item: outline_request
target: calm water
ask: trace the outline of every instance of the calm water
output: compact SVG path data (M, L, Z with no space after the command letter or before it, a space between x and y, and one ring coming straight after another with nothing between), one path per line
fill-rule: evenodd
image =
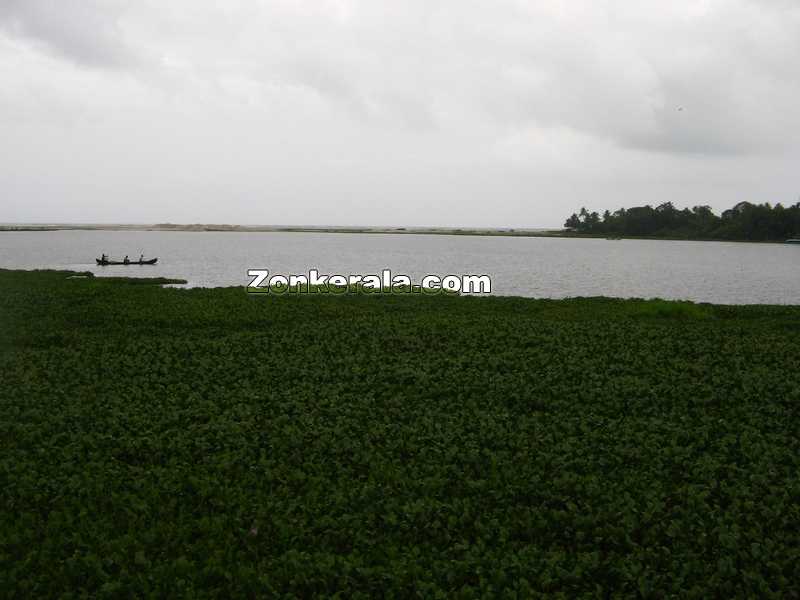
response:
M98 275L155 276L183 278L192 286L227 286L248 284L247 268L267 268L274 274L303 274L316 267L323 274L374 274L387 267L395 274L408 274L417 284L424 274L491 274L494 294L557 298L575 296L656 297L730 304L759 303L800 304L800 245L666 241L418 235L294 233L60 231L54 232L0 232L0 268L89 270ZM125 254L160 258L156 266L98 267L93 260L104 252L119 260Z

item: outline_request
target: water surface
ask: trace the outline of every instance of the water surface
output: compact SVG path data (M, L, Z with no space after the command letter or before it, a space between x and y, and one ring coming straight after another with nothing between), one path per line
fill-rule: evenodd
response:
M494 294L557 298L581 296L600 296L681 299L728 304L768 303L773 304L800 304L800 245L644 240L621 240L441 235L256 232L66 231L44 232L0 232L0 268L89 270L98 275L151 276L183 278L192 286L212 287L248 284L247 268L266 268L277 274L305 274L314 267L324 274L374 274L386 269L411 276L416 284L425 274L491 274ZM126 253L134 260L143 252L146 258L159 257L158 265L97 267L95 260L102 252L120 260Z

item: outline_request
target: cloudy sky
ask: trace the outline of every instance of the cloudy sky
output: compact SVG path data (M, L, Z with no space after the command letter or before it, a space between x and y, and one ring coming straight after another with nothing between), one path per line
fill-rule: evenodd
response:
M131 222L555 227L581 205L596 210L670 201L681 207L707 203L719 211L741 201L795 203L800 195L800 8L797 0L242 0L0 0L0 222Z

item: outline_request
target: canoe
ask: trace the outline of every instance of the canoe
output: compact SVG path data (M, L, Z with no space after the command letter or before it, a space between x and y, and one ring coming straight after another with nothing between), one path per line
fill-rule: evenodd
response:
M154 258L149 260L138 260L126 262L122 261L105 260L97 259L96 260L97 265L103 266L112 265L153 265L157 263L158 258Z

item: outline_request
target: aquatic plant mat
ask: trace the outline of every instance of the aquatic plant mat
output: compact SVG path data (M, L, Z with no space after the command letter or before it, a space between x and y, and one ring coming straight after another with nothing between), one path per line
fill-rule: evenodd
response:
M7 597L310 597L342 592L342 597L522 597L553 596L791 597L800 578L800 307L732 307L595 298L560 301L415 295L247 295L243 288L174 289L138 280L69 277L72 273L0 271L0 595Z

